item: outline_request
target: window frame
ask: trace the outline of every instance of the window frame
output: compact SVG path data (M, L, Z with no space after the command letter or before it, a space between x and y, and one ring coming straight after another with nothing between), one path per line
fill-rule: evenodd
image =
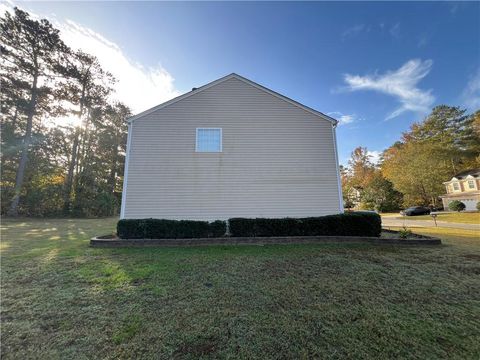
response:
M476 189L476 187L475 180L471 179L468 179L467 181L468 189L474 189L472 190ZM473 186L470 186L471 185Z
M200 153L219 153L223 152L223 133L222 128L218 127L197 127L195 133L195 152ZM204 150L199 150L199 130L219 130L220 136L219 146L219 150L218 151Z
M461 190L460 183L458 182L454 182L452 183L453 191L459 191ZM457 189L456 187L457 185Z

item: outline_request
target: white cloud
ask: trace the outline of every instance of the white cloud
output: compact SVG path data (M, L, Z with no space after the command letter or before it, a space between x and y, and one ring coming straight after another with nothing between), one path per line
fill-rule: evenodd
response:
M118 45L110 41L97 32L76 23L70 20L63 22L55 22L55 25L60 29L62 38L66 44L73 48L81 49L86 52L96 56L103 67L117 78L118 82L114 85L115 93L115 97L131 107L134 113L139 112L168 100L180 94L175 88L174 83L174 79L168 71L160 65L154 67L146 68L139 63L133 61L127 57Z
M389 31L390 35L398 39L400 36L400 23L397 23L391 27Z
M358 24L346 29L342 34L342 39L344 40L348 38L357 36L358 35L363 32L370 32L371 28L371 27L364 24Z
M452 14L456 14L457 11L459 7L458 3L453 3L452 5L451 3L450 9L450 13Z
M344 114L340 112L336 111L334 112L330 112L326 114L338 120L339 122L339 126L342 125L350 124L358 120L358 117L354 114Z
M417 46L417 47L421 48L425 46L426 46L429 41L429 34L428 36L425 32L418 37Z
M480 66L474 75L470 79L462 93L462 99L465 106L471 111L475 111L480 109Z
M352 91L371 90L390 95L398 99L402 105L386 117L387 120L394 118L406 111L418 112L424 114L428 112L436 98L431 94L431 90L422 90L417 87L418 82L426 76L430 72L433 62L432 60L424 60L414 59L407 62L398 69L393 71L388 71L384 74L376 74L362 76L358 75L344 74L344 80L348 85L347 90Z
M80 49L97 57L103 68L113 74L118 81L114 86L113 98L121 101L130 107L134 113L140 112L181 94L175 87L172 75L163 67L159 64L155 66L147 68L129 58L118 45L91 29L68 19L60 20L53 16L46 16L33 13L26 8L33 18L46 18L60 30L61 37L67 45L74 49ZM8 9L12 12L13 4L9 3L0 7L1 15Z
M380 151L373 150L373 151L368 150L367 152L367 156L369 156L370 161L375 165L379 163L382 152Z

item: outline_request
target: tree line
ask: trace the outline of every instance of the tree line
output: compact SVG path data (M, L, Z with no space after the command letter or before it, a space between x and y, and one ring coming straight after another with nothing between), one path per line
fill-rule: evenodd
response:
M1 213L13 216L106 216L118 213L121 198L127 127L124 120L132 113L126 105L111 99L116 79L101 66L97 58L80 50L73 50L62 41L60 31L45 19L35 20L26 12L15 7L13 14L7 11L0 19L1 59L1 172ZM63 118L75 119L75 125L50 125Z
M31 18L27 12L15 8L13 14L7 11L0 19L1 81L1 213L16 216L106 216L118 214L121 198L127 129L125 119L132 114L126 105L112 99L115 78L102 67L95 56L70 48L62 41L60 31L45 19L37 20ZM445 192L443 183L460 171L480 166L480 110L471 115L461 108L443 105L436 107L421 123L415 123L394 144L384 151L378 164L372 164L366 148L360 147L354 150L347 167L341 167L341 172L344 200L347 207L352 205L352 191L358 191L361 208L388 211L411 205L438 205L440 195ZM66 117L77 120L75 125L48 125Z
M402 134L401 138L382 153L378 164L373 164L366 148L358 147L352 153L347 166L341 168L342 187L346 207L358 206L363 209L374 209L380 211L393 211L403 207L418 205L437 207L441 205L439 196L445 193L443 182L450 180L454 175L462 171L480 167L480 110L468 115L466 110L459 107L441 105L434 108L430 114L422 121L411 125L410 129ZM356 199L360 204L354 204Z

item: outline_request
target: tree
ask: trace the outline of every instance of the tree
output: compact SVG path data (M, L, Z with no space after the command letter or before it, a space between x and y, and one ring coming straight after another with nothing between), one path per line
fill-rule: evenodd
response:
M351 158L348 163L351 174L350 181L350 185L357 188L362 188L366 186L370 180L373 175L374 171L374 165L370 160L371 158L366 147L357 147L351 154Z
M404 133L401 140L393 145L383 153L382 171L385 177L393 183L395 189L404 194L404 202L406 206L419 204L436 206L439 197L445 190L442 183L456 174L456 173L469 167L474 159L479 156L479 143L474 130L474 117L465 115L465 111L457 107L450 107L442 105L434 108L431 113L423 122L413 124L408 132Z
M127 130L126 119L131 116L131 112L128 107L121 103L117 102L112 105L107 106L105 113L104 120L99 127L99 129L104 136L108 147L110 148L109 158L110 166L109 165L110 172L108 180L110 193L115 193L119 174L123 174L125 156L121 155L126 153L126 142Z
M380 212L389 212L397 210L401 207L403 200L402 194L394 189L393 184L388 180L384 178L380 170L376 170L371 178L370 182L363 189L361 195L361 202L360 207L362 208L376 210Z
M67 48L59 36L59 32L45 19L38 21L31 19L27 13L15 7L13 17L8 10L0 21L1 39L2 44L1 49L3 58L2 64L5 72L2 77L2 83L7 84L9 105L15 109L12 121L14 127L19 113L26 116L26 123L24 135L22 141L20 160L17 168L14 193L8 213L13 216L17 215L24 179L32 137L33 119L51 111L50 96L52 92L51 81L56 69L61 53L65 52Z
M90 146L86 160L88 164L78 175L75 190L75 197L73 207L74 214L79 215L101 216L112 215L118 211L121 197L121 179L123 174L124 160L124 155L126 151L126 142L127 128L125 120L130 114L130 110L124 104L114 103L93 112L91 117L93 129Z
M443 182L447 179L453 177L453 169L448 161L444 161L445 157L441 145L433 143L426 143L409 142L402 144L398 144L388 149L384 153L384 159L382 167L382 172L386 178L392 182L396 190L404 194L404 206L417 205L436 205L439 196L444 190Z
M7 13L1 20L2 57L1 78L1 169L2 190L1 194L1 213L19 214L27 216L57 216L61 214L93 216L113 215L118 212L120 203L127 129L125 118L131 115L128 107L111 99L111 86L115 82L110 73L103 68L95 57L81 51L72 51L61 42L60 33L46 20L32 20L26 12L16 9L14 14ZM78 119L78 126L49 126L47 120L53 120L60 115Z
M434 143L443 149L443 161L448 162L452 169L452 173L456 173L463 169L465 162L468 158L475 157L474 154L467 152L468 144L470 144L472 139L472 120L471 116L466 115L466 110L455 107L441 105L434 108L430 114L420 123L414 123L409 132L403 134L403 138L404 142L428 143Z
M480 110L477 110L476 112L469 116L467 120L466 125L463 131L463 148L465 149L466 157L464 161L463 169L480 167Z
M360 201L359 195L371 180L375 170L374 164L370 161L371 156L368 153L367 148L361 147L357 147L352 153L347 167L341 167L340 172L341 177L344 206L348 208L356 207Z
M341 180L342 192L344 207L348 209L353 208L355 205L353 200L352 197L353 188L350 183L350 177L351 177L349 168L342 165L340 165L339 168L340 176Z
M110 87L114 81L113 75L103 70L97 58L81 51L72 52L67 65L63 69L63 73L67 80L64 84L63 90L60 94L61 98L78 107L78 110L71 112L78 117L80 125L75 128L68 168L65 182L64 195L64 213L69 214L70 209L75 173L79 174L84 170L83 168L87 162L83 161L87 152L89 137L89 131L91 120L91 115L95 108L104 106L108 95L111 91Z
M448 205L448 207L451 211L455 211L459 212L465 210L466 206L463 202L457 200L453 200L455 201L451 201Z

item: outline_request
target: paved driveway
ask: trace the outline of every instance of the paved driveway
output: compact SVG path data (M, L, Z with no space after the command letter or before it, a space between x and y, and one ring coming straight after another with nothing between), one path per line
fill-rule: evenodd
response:
M435 227L435 224L433 220L408 220L408 218L404 219L403 217L395 217L389 216L387 217L382 217L382 225L385 227L403 227L404 225L408 227ZM437 220L437 227L450 228L464 229L475 230L480 230L480 224L470 224L458 223L439 221Z

